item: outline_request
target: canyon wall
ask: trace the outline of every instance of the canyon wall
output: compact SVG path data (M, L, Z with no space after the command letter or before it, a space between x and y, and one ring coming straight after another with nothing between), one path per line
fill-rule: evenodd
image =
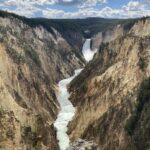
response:
M70 124L68 133L73 142L79 138L95 141L101 150L146 150L150 149L150 133L149 135L150 127L149 107L150 101L149 90L150 84L149 80L150 72L150 29L150 18L142 19L135 23L128 32L122 36L119 36L109 42L100 44L98 51L93 60L87 64L85 68L71 83L69 87L69 90L71 94L70 99L77 109L76 114L73 120ZM101 42L101 36L98 40L98 46Z
M78 50L82 42L84 39L81 35L79 46L76 46L76 50L55 28L52 27L53 33L50 32L41 25L34 27L30 26L21 20L12 16L6 17L1 16L0 19L0 149L7 150L13 149L14 150L31 150L44 149L55 150L59 149L54 128L53 123L57 116L59 109L59 105L56 97L57 91L57 83L62 79L72 75L75 68L79 68L84 65L84 60Z
M92 46L91 46L93 50L98 49L99 47L102 43L106 43L111 41L114 40L120 36L122 36L126 33L125 32L123 25L118 25L114 27L113 27L110 29L108 29L105 31L100 32L96 34L92 37Z

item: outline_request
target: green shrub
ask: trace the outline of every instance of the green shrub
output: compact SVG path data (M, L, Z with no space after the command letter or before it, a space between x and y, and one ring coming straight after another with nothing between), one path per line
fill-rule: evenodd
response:
M0 26L0 34L6 35L5 34L7 33L7 29L3 26Z
M23 54L18 53L14 48L7 46L6 49L6 51L9 56L13 61L13 62L17 64L24 63L25 63L25 58L21 55Z
M41 144L40 143L39 141L35 147L35 150L41 150L42 148Z
M144 58L140 58L139 61L139 63L138 64L141 70L144 71L147 66L146 60Z
M42 93L41 92L40 87L40 83L37 81L38 82L34 81L33 84L33 86L38 94Z
M83 93L86 93L88 89L88 87L86 83L87 82L83 82L82 84L82 88L81 88Z
M108 45L110 43L101 43L100 47L99 48L99 52L103 51Z
M124 29L128 31L129 30L133 27L136 22L138 22L139 19L131 19L127 20L124 24Z
M131 116L127 121L126 126L125 124L125 128L129 135L133 135L134 131L139 120L144 109L148 103L149 101L150 103L150 77L147 79L146 79L141 83L140 88L138 94L137 100L137 104L135 110Z
M139 115L135 113L127 120L125 128L129 135L132 135L136 125L137 120L138 122Z
M39 67L41 67L41 62L38 54L33 48L28 46L28 47L25 48L25 52L26 56L27 56L32 60L33 60L34 63Z
M1 105L0 108L0 114L3 114L5 111Z

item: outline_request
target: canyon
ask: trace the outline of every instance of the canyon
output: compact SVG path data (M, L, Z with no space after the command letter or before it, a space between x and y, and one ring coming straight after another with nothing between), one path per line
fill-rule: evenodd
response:
M78 150L82 149L103 150L150 150L150 114L150 97L149 93L150 85L150 21L149 17L134 19L108 19L98 18L76 19L62 19L26 18L10 13L0 11L0 150Z
M69 137L67 134L68 127L67 129L68 124L72 119L76 112L75 108L73 106L69 100L69 95L67 87L70 82L77 76L78 76L83 69L82 67L81 69L79 69L75 70L75 72L73 76L68 78L68 79L61 80L58 85L59 85L59 89L58 98L60 105L61 110L58 115L57 118L57 119L54 124L57 130L57 139L59 140L59 144L60 150L66 150L68 148L69 150L70 139L69 141ZM83 46L82 51L83 55L85 59L85 60L89 61L93 59L93 57L96 52L97 51L92 51L90 47L91 45L91 39L86 39L86 40Z

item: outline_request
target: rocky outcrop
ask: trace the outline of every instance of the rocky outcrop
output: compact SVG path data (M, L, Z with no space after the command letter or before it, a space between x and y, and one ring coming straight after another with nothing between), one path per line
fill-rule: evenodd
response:
M112 149L120 150L124 150L128 149L133 150L148 150L150 147L149 142L150 136L146 133L149 132L149 120L148 109L149 103L147 102L149 98L148 94L146 102L141 102L141 95L139 91L145 92L141 90L140 86L143 81L150 76L150 30L145 30L150 27L149 19L145 20L141 20L134 25L129 32L124 35L125 36L120 36L108 43L102 44L101 45L98 52L93 59L85 68L71 83L69 87L69 90L71 94L70 99L74 105L77 109L76 114L73 121L70 123L68 132L72 141L76 140L80 138L91 140L91 139L98 144L100 149L105 150L114 150ZM141 144L140 139L143 139ZM141 118L144 116L145 120Z
M149 30L149 19L148 17L144 17L140 19L131 19L131 20L129 19L121 21L118 20L118 23L115 25L112 24L108 29L108 27L103 30L102 31L95 34L92 38L92 48L93 50L98 49L99 49L99 46L103 43L111 42L112 41L122 36L126 35L126 33L133 33L135 35L140 36L144 36L149 35L149 32L146 31ZM143 25L144 23L144 27Z
M100 32L93 36L92 39L92 48L93 50L98 49L99 49L99 47L102 43L106 43L114 40L120 36L122 36L126 33L125 32L123 25L118 25L114 27L112 27L112 28L105 31Z
M67 150L99 150L98 147L99 146L92 141L87 141L82 139L78 139L73 143L71 145Z
M59 149L57 143L55 130L53 124L59 110L59 105L56 97L57 87L56 85L58 81L71 75L75 68L80 68L85 63L80 53L73 48L67 41L56 29L52 28L53 34L41 26L32 27L25 23L21 20L10 16L8 17L0 17L0 149L7 150L13 149L16 150L33 150L46 149L55 150Z
M150 34L150 21L149 17L145 17L147 18L143 18L141 19L136 23L135 24L131 29L129 32L130 34L134 34L136 36L142 37L149 36Z

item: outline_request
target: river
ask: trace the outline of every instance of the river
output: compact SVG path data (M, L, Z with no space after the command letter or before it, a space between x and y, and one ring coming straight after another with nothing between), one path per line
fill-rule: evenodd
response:
M74 115L75 115L75 111L76 111L72 104L69 100L69 94L67 90L67 86L73 79L76 76L83 70L81 69L77 69L79 70L75 70L75 74L71 77L60 81L58 85L59 91L59 92L57 97L60 104L61 109L54 124L54 125L57 130L57 138L59 142L59 144L60 150L66 150L69 146L69 141L70 143L69 136L67 134L67 130L68 130L67 126L70 121L72 120ZM82 52L84 57L86 61L90 61L93 57L95 53L95 51L91 51L90 44L91 46L91 39L86 39L86 40L83 46Z

